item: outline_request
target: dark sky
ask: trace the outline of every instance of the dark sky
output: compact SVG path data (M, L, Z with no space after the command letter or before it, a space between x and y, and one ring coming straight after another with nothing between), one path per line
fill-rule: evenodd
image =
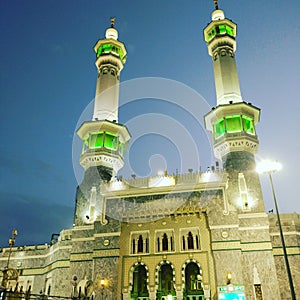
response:
M119 173L126 177L133 173L142 176L156 174L159 169L183 173L189 168L205 170L213 161L208 135L204 130L202 117L215 103L215 96L212 63L202 36L202 30L210 21L214 2L209 0L181 1L177 0L153 1L95 1L14 0L0 2L1 30L1 137L0 160L1 164L0 183L0 246L5 246L13 228L18 228L17 246L49 242L51 234L72 226L77 179L81 176L77 166L76 148L72 159L72 147L80 146L73 138L79 120L90 117L84 111L94 98L96 77L95 58L93 47L97 40L103 38L111 16L116 16L116 27L119 32L119 39L125 43L128 53L128 59L121 76L121 92L119 121L127 125L132 135L129 154L126 159L126 167ZM299 0L283 1L253 1L224 0L219 3L226 17L238 24L237 50L236 57L243 99L261 108L261 120L256 129L260 140L259 158L270 158L278 160L283 164L283 169L273 177L281 212L300 212L300 205L298 189L300 163L298 156L300 143L297 121L300 110L299 98L300 66L299 51L300 47ZM129 99L125 91L140 87L148 81L126 81L147 77L161 77L174 81L159 80L159 84L168 90L167 101L155 100L150 90L141 95L146 99ZM261 177L267 211L273 207L269 184L266 178ZM177 101L183 104L181 108L173 102L176 97L177 88L184 90L185 96ZM192 100L195 93L202 96L199 106ZM196 158L188 152L193 148L197 153ZM74 176L73 161L76 171Z

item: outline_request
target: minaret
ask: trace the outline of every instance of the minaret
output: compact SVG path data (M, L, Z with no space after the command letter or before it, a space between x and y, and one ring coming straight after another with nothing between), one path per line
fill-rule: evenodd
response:
M236 24L226 18L223 11L218 8L218 2L214 0L215 4L215 9L212 13L212 20L204 30L204 38L207 44L209 56L212 56L217 102L217 106L209 113L205 117L205 123L208 130L213 132L214 150L216 157L223 161L223 167L228 171L233 168L240 171L254 169L254 155L257 151L258 147L258 141L255 129L255 125L259 122L260 111L257 107L243 101L241 96L235 58L236 44Z
M227 104L230 102L242 102L242 100L239 83L235 59L234 58L234 54L236 50L236 24L225 18L223 11L218 8L218 2L214 0L215 4L215 9L212 14L212 21L204 30L204 37L208 47L209 55L213 57L213 62L215 81L215 86L217 98L217 104Z
M241 96L235 60L236 40L236 24L225 18L224 12L217 7L219 3L215 0L215 9L212 13L212 20L204 30L204 38L213 62L217 102L216 106L205 116L205 127L212 132L215 156L222 160L226 182L224 189L224 195L229 208L228 213L224 213L222 204L217 201L213 203L213 208L208 213L208 221L212 234L212 245L221 241L222 247L213 252L215 265L218 266L216 273L217 286L226 286L225 273L230 272L235 279L235 283L243 287L247 299L255 299L254 290L258 289L265 299L276 299L280 298L277 284L274 260L270 238L268 217L265 210L259 177L255 170L255 155L258 149L258 140L255 128L260 116L260 110L251 104L244 101ZM252 281L254 269L259 274L261 281L256 287L256 282ZM220 239L223 230L228 230L227 241ZM273 281L269 281L269 273L274 277ZM238 242L234 246L231 241Z
M96 219L97 213L94 206L97 199L99 199L99 191L101 182L111 180L124 165L123 157L126 146L130 138L130 134L125 126L118 123L119 87L120 73L126 60L126 49L123 43L118 40L118 32L114 27L115 18L111 18L111 27L106 30L105 38L99 40L94 47L96 55L96 63L98 73L94 106L93 119L82 124L77 131L78 136L82 139L82 152L80 158L80 163L85 170L85 174L76 196L76 201L75 224L81 224L82 220L86 223L91 223Z

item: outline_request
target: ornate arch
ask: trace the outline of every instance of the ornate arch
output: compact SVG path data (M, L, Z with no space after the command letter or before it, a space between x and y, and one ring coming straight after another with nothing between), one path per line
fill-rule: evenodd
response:
M172 270L172 274L173 280L174 289L176 290L175 279L175 269L173 265L170 261L166 260L162 260L162 261L158 263L155 269L155 283L156 289L158 288L159 284L159 272L162 266L166 264L169 264Z
M146 278L147 288L149 292L149 270L146 264L142 262L137 262L133 265L132 266L129 271L129 281L130 291L132 291L133 283L133 273L136 267L139 266L144 266L146 270Z
M188 264L191 263L195 263L199 268L200 275L202 276L202 270L201 266L198 261L197 261L194 259L189 259L187 260L186 260L184 264L183 263L181 271L182 283L182 289L186 288L185 287L185 270Z

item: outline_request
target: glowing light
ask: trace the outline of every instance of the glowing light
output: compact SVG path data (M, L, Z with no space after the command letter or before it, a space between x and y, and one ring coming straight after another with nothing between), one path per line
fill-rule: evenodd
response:
M160 170L157 172L158 177L159 176L164 176L164 171Z
M261 174L266 173L273 173L278 171L282 169L282 165L278 161L274 161L267 159L268 160L263 160L258 163L256 169L257 172Z
M157 177L150 178L149 183L149 187L156 187L171 186L175 185L175 178L170 176L155 176Z

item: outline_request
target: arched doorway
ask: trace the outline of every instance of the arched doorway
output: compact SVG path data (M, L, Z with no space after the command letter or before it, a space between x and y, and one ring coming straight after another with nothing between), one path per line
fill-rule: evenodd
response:
M173 269L170 263L165 263L161 265L160 264L160 268L158 272L158 284L157 295L157 299L160 300L168 299L167 297L171 295L174 296L176 295L176 292L174 288L174 278Z
M204 300L204 293L202 281L202 273L200 268L197 263L193 262L188 262L190 263L186 264L184 276L185 276L185 278L184 299L189 300Z
M131 293L131 298L129 298L133 300L142 299L144 296L146 300L147 298L148 300L149 294L147 284L147 275L148 277L147 271L145 266L141 264L139 264L134 267L133 272L133 278L132 276L133 281L133 285Z

